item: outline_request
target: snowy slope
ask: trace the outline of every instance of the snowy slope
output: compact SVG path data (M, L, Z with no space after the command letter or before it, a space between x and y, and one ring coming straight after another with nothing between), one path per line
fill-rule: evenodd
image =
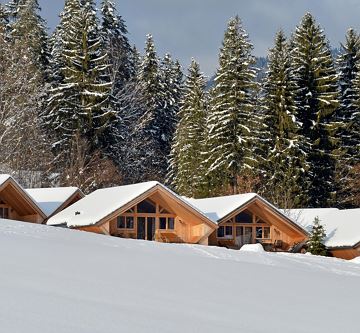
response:
M115 238L53 227L0 220L0 268L0 314L1 332L22 333L102 333L135 332L237 332L254 333L263 332L322 333L341 332L352 333L359 332L358 305L360 298L360 264L334 259L303 255L276 254L239 251L191 245L175 245Z

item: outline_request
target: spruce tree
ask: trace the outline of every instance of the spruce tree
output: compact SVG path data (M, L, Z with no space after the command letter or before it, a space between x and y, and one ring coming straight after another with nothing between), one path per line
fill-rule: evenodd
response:
M102 37L104 50L108 57L111 80L113 82L112 95L115 96L123 89L125 84L130 78L133 70L132 67L132 49L127 36L128 32L126 27L125 22L121 16L117 15L117 11L114 2L107 0L102 0L101 5L102 20L100 29Z
M212 185L217 192L226 192L230 188L233 193L237 193L239 188L239 177L250 172L254 164L254 158L253 154L255 142L254 134L251 123L254 119L254 95L255 85L254 80L256 73L252 67L255 62L252 52L252 46L245 31L242 26L240 19L236 17L229 22L225 35L219 59L220 65L215 78L215 86L213 90L208 119L209 133L206 150L207 158L204 162L207 169L207 173L213 180Z
M311 14L307 13L294 33L291 46L292 68L295 76L296 90L296 95L295 99L298 119L301 124L300 134L304 137L304 142L300 148L307 155L306 162L309 166L305 176L301 180L301 184L304 188L303 192L302 205L309 207L327 207L331 205L336 191L335 182L335 156L337 123L335 121L335 112L339 104L338 99L337 75L335 69L330 48L323 31L317 23Z
M293 208L299 204L299 196L301 192L300 179L303 174L305 157L300 148L302 139L299 133L299 125L295 118L296 111L294 98L295 86L291 68L291 59L289 55L289 47L283 32L279 31L275 38L275 46L269 51L268 60L268 68L262 90L262 104L265 115L264 119L267 127L263 133L266 141L267 151L264 164L265 178L263 182L262 191L263 195L276 205L285 208Z
M54 66L61 71L49 92L49 102L45 119L46 125L50 133L55 135L54 151L61 161L66 164L66 155L71 148L75 137L79 135L88 141L92 150L101 147L103 134L113 116L113 112L108 107L109 94L111 83L108 74L108 66L107 57L102 48L99 24L96 14L94 1L90 0L86 1L67 0L61 18L60 26L56 33L60 41L53 52L57 57L58 63Z
M170 183L179 194L191 197L197 197L201 191L201 185L200 181L203 175L203 171L201 167L202 159L200 153L203 149L203 145L205 140L206 128L207 103L206 82L204 75L201 73L199 64L194 60L192 60L186 79L184 88L184 92L179 113L179 118L172 146L169 175L169 179Z
M133 109L132 114L137 113L135 123L132 129L131 142L130 147L131 156L127 159L133 169L130 182L135 182L152 179L158 180L163 182L165 181L168 165L168 156L170 152L172 136L171 132L175 129L173 112L169 110L166 104L168 96L165 90L165 86L163 81L164 75L160 66L160 61L157 55L152 35L148 35L146 43L145 52L141 63L137 80L138 86L138 94L134 98Z
M358 78L360 74L360 37L353 29L349 29L346 36L345 44L341 44L341 53L338 58L340 93L340 106L336 114L337 120L341 125L338 135L343 151L341 158L338 164L338 179L341 188L338 198L339 206L343 208L349 208L354 207L351 190L355 181L354 177L353 168L360 164L360 87Z
M307 245L308 245L308 250L311 254L315 255L326 256L327 252L326 246L324 245L324 241L326 236L324 228L320 223L320 221L318 217L316 217L313 224L312 228L311 235L309 238Z

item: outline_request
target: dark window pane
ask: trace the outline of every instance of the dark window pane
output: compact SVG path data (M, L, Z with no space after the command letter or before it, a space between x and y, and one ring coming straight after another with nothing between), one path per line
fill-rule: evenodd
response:
M134 229L134 217L126 217L126 228L129 229Z
M4 218L4 215L3 208L0 208L0 218Z
M117 224L119 229L125 229L126 225L125 224L125 217L123 216L119 216L117 219Z
M270 227L264 227L263 230L264 228L264 233L263 238L266 239L270 239Z
M236 236L243 236L243 227L239 226L237 227L236 228Z
M175 222L174 218L168 218L168 229L173 230L175 226Z
M166 229L166 227L167 219L163 217L162 217L159 219L160 223L160 229Z
M139 203L137 207L138 211L138 213L156 213L156 206L154 204L147 200L145 200L140 203Z
M262 232L263 228L261 227L256 227L256 237L257 239L261 239L263 238L262 236Z
M225 235L228 236L232 236L233 232L232 226L225 226Z
M9 218L9 209L8 208L4 208L4 218L7 219Z
M224 237L224 226L222 226L218 228L217 233L217 237L222 238L220 237Z
M235 218L235 222L238 223L252 223L252 215L250 213L246 212L242 212L238 214Z

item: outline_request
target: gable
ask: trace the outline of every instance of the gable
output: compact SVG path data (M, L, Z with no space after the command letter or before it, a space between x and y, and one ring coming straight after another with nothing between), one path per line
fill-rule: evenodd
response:
M11 206L20 216L37 215L42 216L40 217L45 218L45 214L43 212L37 204L22 188L11 176L2 175L1 179L0 192L0 200L5 203Z

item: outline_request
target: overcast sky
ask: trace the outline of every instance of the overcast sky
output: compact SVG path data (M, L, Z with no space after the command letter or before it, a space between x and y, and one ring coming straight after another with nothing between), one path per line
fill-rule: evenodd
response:
M168 52L181 61L183 65L187 66L192 56L198 60L204 72L208 75L212 75L216 71L218 54L226 25L229 19L237 14L240 16L254 46L254 55L265 55L272 43L275 32L282 27L289 34L299 22L304 13L308 11L314 14L320 24L324 29L333 46L338 47L349 27L360 30L360 0L112 0L118 4L118 10L125 20L129 30L131 42L136 44L138 48L142 50L147 32L153 34L158 52L161 55ZM63 9L64 0L39 0L43 13L51 30L58 21L58 14Z

